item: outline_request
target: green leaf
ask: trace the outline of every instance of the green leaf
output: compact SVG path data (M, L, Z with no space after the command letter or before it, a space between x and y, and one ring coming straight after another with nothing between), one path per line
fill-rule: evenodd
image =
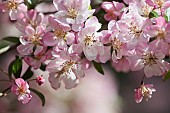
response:
M164 15L164 17L166 21L167 23L168 21L168 16L166 15Z
M7 42L2 40L0 42L0 54L1 54L9 50L10 46L11 45Z
M165 75L163 79L163 81L164 81L170 78L170 69Z
M32 72L30 65L22 77L24 80L30 79L33 75L33 70Z
M149 18L159 17L158 13L154 11L152 11L151 13L150 11Z
M93 60L93 64L96 70L103 75L104 75L104 72L102 68L101 64L94 61Z
M0 41L0 54L1 54L9 50L11 46L13 46L20 43L19 40L19 38L15 37L6 37L1 40Z
M40 92L34 89L30 88L30 90L36 94L40 99L42 103L42 106L46 105L45 104L45 96Z
M41 69L42 71L46 71L46 64L41 64L40 70Z
M1 40L7 41L12 43L19 44L20 42L18 37L15 37L9 36L4 38Z
M16 78L20 78L21 73L22 69L22 59L18 56L16 56L15 60L12 61L9 66L8 69L9 78L11 79L12 73L15 77Z

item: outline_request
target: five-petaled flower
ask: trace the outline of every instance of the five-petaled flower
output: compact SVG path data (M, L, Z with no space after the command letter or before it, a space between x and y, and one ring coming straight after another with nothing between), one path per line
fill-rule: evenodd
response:
M29 101L30 103L30 101L32 97L32 95L30 93L29 87L28 83L21 78L17 78L16 80L15 78L15 84L12 85L11 90L11 91L17 95L18 95L18 100L22 102L23 104L27 104Z

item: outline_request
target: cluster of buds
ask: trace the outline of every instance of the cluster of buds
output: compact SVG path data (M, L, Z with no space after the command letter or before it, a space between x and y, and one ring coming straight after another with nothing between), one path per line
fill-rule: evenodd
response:
M24 4L24 0L7 0L7 1L0 3L0 11L6 12L9 11L10 18L17 21L16 28L23 34L20 37L20 44L17 48L17 50L27 64L35 69L39 69L44 64L46 65L46 69L49 73L49 81L52 88L57 89L61 86L61 82L64 82L66 89L70 89L76 86L84 75L84 70L88 69L90 65L86 66L90 62L104 63L111 61L114 68L118 71L123 71L123 72L143 70L146 77L161 76L169 70L170 70L170 64L164 59L170 56L170 24L167 11L170 6L170 1L164 0L142 0L138 1L134 0L124 0L128 7L121 3L113 1L114 2L103 2L101 6L106 12L104 18L109 21L107 30L100 30L102 26L97 17L92 15L96 9L91 9L90 0L53 0L53 4L57 10L55 14L46 15L33 9L28 10L28 8ZM16 85L12 86L11 91L18 95L18 99L24 103L27 103L31 98L28 84L20 78L15 80ZM143 97L147 100L155 90L152 85L146 85L142 84L139 88L135 89L135 94L136 102L138 103L142 101ZM41 76L38 76L35 81L40 85L46 81Z

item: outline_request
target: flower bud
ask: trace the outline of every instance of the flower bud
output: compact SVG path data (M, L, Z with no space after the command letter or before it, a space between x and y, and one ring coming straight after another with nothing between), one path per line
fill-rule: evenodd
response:
M36 81L38 84L38 85L42 85L45 81L46 80L42 77L44 76L37 76Z

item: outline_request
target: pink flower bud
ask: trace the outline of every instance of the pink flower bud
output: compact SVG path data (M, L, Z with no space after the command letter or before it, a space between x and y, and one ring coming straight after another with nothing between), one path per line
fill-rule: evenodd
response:
M43 85L41 84L45 83L45 78L44 80L43 76L37 76L36 81L38 84L39 85Z

